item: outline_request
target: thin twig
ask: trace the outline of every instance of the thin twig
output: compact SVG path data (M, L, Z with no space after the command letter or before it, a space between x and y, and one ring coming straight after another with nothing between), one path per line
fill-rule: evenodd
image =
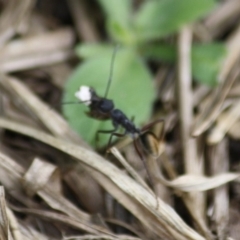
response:
M214 193L213 206L214 209L212 219L213 220L215 225L213 229L216 229L217 235L219 240L223 240L227 238L228 233L229 215L229 199L228 188L226 184L215 189L214 190L213 195ZM216 175L222 173L227 172L229 167L228 150L228 144L226 139L225 139L215 146L210 147L210 156L209 163L212 174L212 175Z
M76 28L79 40L80 39L82 39L87 42L96 42L100 40L100 38L91 19L89 18L90 14L87 14L87 10L84 1L80 0L68 0L67 2L71 11Z
M197 148L196 139L191 138L190 132L193 119L193 99L191 86L192 82L191 73L191 50L192 32L190 27L184 27L179 35L178 44L178 88L177 88L179 103L179 112L181 131L181 141L183 150L183 154L185 169L186 174L202 175L203 168L202 163L198 158L197 153ZM192 206L193 211L196 219L198 218L200 222L204 222L203 218L205 207L203 193L191 193L189 196L191 200Z

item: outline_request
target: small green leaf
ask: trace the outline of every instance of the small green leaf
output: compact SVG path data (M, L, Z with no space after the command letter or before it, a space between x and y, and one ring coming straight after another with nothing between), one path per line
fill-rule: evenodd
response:
M218 43L212 43L210 44L194 45L192 51L192 70L194 78L198 81L202 83L210 86L214 86L218 83L217 81L217 77L222 66L223 61L226 55L226 49L225 45Z
M140 47L140 51L142 55L146 58L150 60L155 60L153 61L159 60L164 61L162 62L173 63L176 59L176 47L172 45L159 43L161 44L148 44L150 45L145 44Z
M135 39L132 28L131 24L132 4L132 0L111 1L107 0L98 0L98 1L102 7L106 14L106 28L111 38L117 42L121 43L125 45L132 45Z
M107 22L107 29L109 34L113 40L122 44L123 45L134 45L135 43L135 39L134 34L132 30L129 26L127 27L120 24L119 23L119 22L112 20L114 19L109 19Z
M91 43L81 43L83 44L78 44L76 48L76 52L78 56L78 57L83 58L90 58L103 55L103 54L107 54L108 55L112 54L113 48L109 44Z
M218 43L211 43L209 44L197 44L193 45L192 50L192 72L194 79L201 83L209 86L213 86L217 84L217 77L221 68L224 59L226 55L226 48L224 44ZM143 45L140 50L144 57L148 59L155 60L159 60L168 63L173 63L177 61L177 51L176 47L171 45L165 44L160 44L156 45L152 44L153 45Z
M205 15L215 6L215 0L182 0L178 1L174 0L150 0L144 2L141 7L139 11L136 15L134 20L136 29L137 29L138 33L139 40L144 41L149 40L153 40L160 37L166 36L176 31L181 27L186 24L192 22Z
M130 26L129 25L129 24L132 8L132 0L122 0L118 1L114 0L115 1L103 0L98 0L99 3L103 9L106 15L108 20L110 19L114 21L114 22L118 22L118 24L123 26L124 27Z
M144 63L133 50L127 49L125 50L118 50L114 64L113 77L109 93L107 97L113 100L116 108L122 110L128 118L135 117L135 124L138 126L147 120L151 112L151 105L155 96L154 89L151 80L151 75ZM68 80L65 87L64 92L63 102L75 100L74 94L79 88L79 86L84 85L93 87L99 96L103 96L105 92L110 71L110 65L112 54L105 53L99 56L88 59L75 70ZM63 111L73 128L89 143L93 145L95 144L95 135L98 130L107 129L114 129L110 121L102 121L90 118L84 113L88 111L88 107L82 104L77 105L63 105ZM100 139L99 146L107 145L109 135L101 134Z

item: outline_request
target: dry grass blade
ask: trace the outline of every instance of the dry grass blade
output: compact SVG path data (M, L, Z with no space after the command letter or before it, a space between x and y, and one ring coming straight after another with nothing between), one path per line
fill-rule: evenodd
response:
M69 126L63 118L53 109L52 109L38 98L35 94L20 81L12 77L7 76L2 74L0 82L1 86L11 95L13 99L17 99L21 102L23 106L30 108L31 112L36 116L53 135L63 138L82 145L88 147Z
M207 142L210 144L214 144L218 143L223 139L225 135L232 126L239 120L240 116L240 111L239 113L240 105L240 101L237 101L237 102L233 104L230 108L231 109L226 110L223 114L220 115L216 122L216 124L211 131L211 133L209 134Z
M0 239L5 240L12 240L12 238L9 227L9 221L7 215L7 209L5 199L4 187L0 186Z
M231 126L228 132L228 133L230 136L231 137L234 139L239 139L240 137L240 121L237 121L236 123Z
M151 192L151 191L143 179L139 175L129 164L124 158L121 154L117 149L118 148L112 147L110 150L113 155L119 160L124 167L135 180L144 187Z
M138 238L143 239L145 238L145 236L137 230L128 224L128 223L114 219L110 219L108 218L104 220L108 223L114 224L116 226L120 226L132 233L136 235Z
M225 99L233 84L239 76L239 63L240 47L239 43L240 35L240 26L233 36L229 39L227 43L228 55L225 60L223 67L219 75L219 79L222 80L220 84L213 92L212 97L208 103L207 107L204 110L198 117L195 122L192 129L192 135L196 137L203 133L213 122L221 112L221 108Z
M74 55L74 51L67 49L60 49L55 51L47 53L48 52L42 52L44 53L39 52L38 54L34 53L31 57L31 55L27 56L22 56L21 58L13 59L0 63L0 68L1 72L12 72L26 70L32 69L37 67L41 67L48 66L54 64L60 63L67 60L71 59Z
M7 210L7 214L9 221L10 229L13 236L13 239L16 240L22 240L24 239L19 227L19 225L17 219L13 213L12 210L7 207L6 210Z
M27 0L23 1L9 0L11 1L7 1L7 5L4 10L1 14L0 23L0 45L2 45L14 35L19 29L23 23L25 19L26 16L28 16L34 6L35 2L35 0Z
M37 206L28 201L28 199L24 195L22 181L25 172L24 169L13 160L1 152L0 155L0 180L9 192L17 199L25 205ZM85 223L89 223L90 219L90 215L80 210L64 197L50 186L48 182L47 184L36 192L46 203L54 209L64 213L77 219L81 219L81 221ZM39 169L40 174L42 170ZM46 167L42 168L46 170ZM27 185L30 185L29 182ZM24 184L26 187L26 183ZM25 174L28 175L30 174ZM37 181L39 180L34 180ZM26 178L25 181L26 182Z
M162 10L160 4L136 0L130 1L118 1L117 6L104 0L95 1L79 0L39 0L2 0L0 4L0 109L0 213L0 240L92 239L125 240L155 239L174 240L239 240L240 230L240 164L240 110L240 0L223 0L201 5L195 10L196 5L182 4L181 15L171 18L178 29L174 32L166 24L166 31L158 33L154 26L146 28L153 18L151 11L155 13ZM114 125L114 109L122 105L120 109L127 116L138 109L134 104L130 106L127 99L133 99L140 93L137 88L143 86L139 78L134 79L135 73L141 72L150 78L154 78L155 101L150 102L150 90L138 104L153 110L144 127L138 126L140 130L147 130L137 140L127 136L116 142L109 155L104 153L104 148L99 149L99 154L81 138L88 140L98 131L101 124L97 119L91 119L90 128L81 130L88 123L83 111L74 111L80 106L70 106L59 112L63 99L81 84L95 88L96 92L102 92L100 82L105 83L105 70L111 68L106 58L113 40L116 44L121 43L121 54L131 54L131 66L120 59L116 60L116 75L108 98L115 102L114 108L106 114ZM124 123L119 125L119 133L130 133ZM164 134L160 134L161 124L153 124L164 118ZM136 119L144 118L144 111L137 111ZM126 80L120 91L115 88ZM99 83L93 84L97 72ZM137 28L132 29L132 23L137 23ZM90 110L95 110L95 106L89 104ZM68 124L74 125L75 132ZM178 25L184 20L186 25ZM132 12L137 18L132 19ZM96 109L103 107L96 104ZM134 50L129 49L129 43ZM133 71L128 71L132 65ZM139 144L136 149L136 140Z
M179 105L179 109L181 128L181 133L183 149L183 155L185 163L185 168L187 173L190 173L194 171L198 171L197 174L201 173L201 169L197 159L196 140L190 137L190 130L192 123L193 115L192 96L191 83L192 85L191 76L190 50L191 48L191 30L188 26L181 31L179 38L179 59L178 64L179 62L178 85Z
M35 158L32 163L30 167L23 177L23 187L24 187L27 194L32 197L34 195L40 190L44 188L44 186L48 184L49 183L50 183L53 190L59 194L61 189L60 188L60 175L58 169L57 171L57 167L47 162L42 161L41 159Z
M0 70L3 72L8 72L17 71L25 69L29 69L38 66L45 66L51 64L60 62L67 59L73 55L71 48L73 45L75 38L74 31L70 28L63 28L58 30L50 32L51 33L38 34L28 38L19 40L14 40L10 42L5 46L0 49L1 56L0 59ZM44 61L42 60L47 59Z
M193 121L193 94L192 87L191 64L191 57L192 34L192 30L189 26L185 26L179 34L178 45L178 83L177 90L179 105L179 110L181 137L181 142L183 153L184 166L186 174L202 176L203 172L203 163L202 159L198 156L197 151L197 140L191 137L190 133ZM190 199L189 203L191 207L194 219L197 219L198 225L202 225L199 223L204 223L204 218L205 204L204 197L203 193L198 193L194 192L189 194L188 198Z
M197 118L195 123L193 127L192 134L194 136L198 136L208 128L213 122L217 117L220 114L222 105L228 93L234 82L238 77L240 73L239 67L239 63L237 61L237 64L235 64L234 68L226 79L214 92L213 97L206 108L204 110L201 115Z
M40 122L41 127L42 124L54 135L74 143L79 144L87 148L90 148L86 143L82 141L78 135L70 128L63 117L58 114L54 109L50 108L47 104L43 102L25 85L20 81L14 78L3 75L0 81L0 84L7 94L11 96L11 98L15 100L16 104L22 108L26 111L26 107L29 115L35 117L35 122ZM100 209L102 205L102 201L101 189L99 185L87 172L82 166L77 166L75 169L66 174L65 179L68 184L79 197L81 201L87 209ZM88 188L86 188L84 183L88 183ZM79 183L76 188L76 182L80 182ZM86 199L88 198L92 200Z
M82 212L65 199L62 195L57 193L51 185L50 187L49 184L36 192L39 196L43 198L48 205L52 208L67 214L65 215L57 213L40 210L33 210L25 209L23 210L19 208L11 207L16 210L21 212L30 213L55 221L62 222L75 228L80 229L89 233L93 234L97 234L101 233L113 235L109 231L105 229L94 224L90 223L90 218L87 214ZM13 196L24 204L27 204L27 198L18 193L23 190L21 185L17 185L16 182L21 183L23 169L17 165L14 166L15 163L10 159L2 154L0 154L1 163L0 172L1 173L0 180L6 187L10 193ZM37 175L35 180L34 178L34 182L38 181L38 177ZM43 169L39 169L39 174L41 174ZM30 167L30 170L34 167ZM25 174L29 176L29 173ZM43 167L46 169L46 166ZM13 166L15 167L13 170ZM36 161L39 162L39 160ZM43 163L40 164L43 165Z
M145 225L159 236L160 236L164 233L171 239L187 239L202 240L205 239L185 224L172 208L159 199L159 209L156 209L156 201L155 196L152 195L138 184L113 165L95 153L91 151L81 147L51 136L42 132L26 126L12 122L6 119L0 118L0 127L8 129L36 139L56 148L72 156L85 165L89 167L105 177L106 185L101 185L117 199ZM134 200L135 204L129 204L124 200L127 198ZM126 197L120 198L115 194L120 194Z
M40 240L44 240L48 239L48 237L42 233L39 233L35 228L30 225L28 225L23 224L19 226L21 227L20 228L21 234L25 237L22 239L27 240L34 240L32 239Z
M221 2L217 8L204 20L204 25L208 30L208 31L212 38L222 34L222 32L230 26L231 26L233 22L239 15L240 11L240 7L239 0L234 0L230 1L227 1Z
M240 174L234 173L223 173L215 176L209 177L200 176L192 175L183 175L171 181L167 181L162 179L158 181L165 183L165 185L181 191L188 192L203 191L210 190L235 180L239 178Z
M100 235L96 236L92 235L86 235L82 236L76 236L64 237L64 239L62 240L122 240L120 239L125 240L141 240L138 238L134 237L130 237L126 235L118 235L115 237L110 237L106 235Z
M115 236L115 235L100 227L96 225L85 224L79 220L76 219L71 217L66 216L62 214L57 213L48 211L33 209L29 209L19 208L11 206L12 208L13 209L18 212L26 213L35 215L41 218L48 219L46 220L51 221L60 222L75 228L86 232L92 234L97 234L95 235L101 234L105 234L109 236Z
M70 10L72 13L73 18L75 23L75 27L77 31L79 39L81 39L87 42L96 42L100 40L100 36L99 36L91 19L91 17L89 17L87 13L87 9L85 5L84 1L72 0L67 1L67 2L70 8Z
M22 58L23 56L37 54L41 52L48 53L52 51L56 51L60 49L68 49L72 47L75 39L75 35L72 29L65 27L48 33L36 34L36 35L18 40L12 40L2 48L0 48L0 64L6 61L10 61L11 59Z
M221 81L227 78L227 77L234 68L235 64L237 63L239 64L240 46L239 47L240 33L240 26L239 24L235 31L231 34L226 43L228 54L224 62L223 68L221 70L219 77Z
M213 222L213 227L217 234L219 240L223 240L227 238L229 229L228 226L230 217L229 206L229 193L228 186L224 185L213 190L214 197L213 206L214 210L212 216L211 215ZM213 175L219 174L223 174L228 171L229 167L228 144L228 143L227 139L222 140L219 144L215 146L211 146L209 150L210 165L211 171Z

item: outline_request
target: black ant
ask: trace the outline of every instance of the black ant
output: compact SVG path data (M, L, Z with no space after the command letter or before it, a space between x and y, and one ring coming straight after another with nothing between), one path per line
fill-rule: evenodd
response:
M108 144L108 148L111 146L112 136L122 137L126 135L130 135L133 139L134 145L137 152L144 164L148 174L150 183L153 188L153 182L151 178L144 158L142 152L139 148L137 142L136 142L139 137L144 148L148 144L148 148L156 148L159 141L157 137L153 133L149 131L149 128L159 122L163 122L162 118L149 124L141 129L137 128L133 122L120 110L115 107L113 101L107 98L108 93L112 79L113 68L113 64L115 57L117 49L115 48L112 56L111 63L111 71L106 90L104 97L99 97L94 89L90 87L86 86L81 86L75 95L80 101L79 103L83 103L89 107L89 112L87 112L87 115L93 118L101 120L107 120L111 119L114 129L110 130L99 130L96 134L96 141L99 134L110 134ZM118 133L119 126L125 130L124 133ZM152 141L148 140L146 142L146 134L151 137Z

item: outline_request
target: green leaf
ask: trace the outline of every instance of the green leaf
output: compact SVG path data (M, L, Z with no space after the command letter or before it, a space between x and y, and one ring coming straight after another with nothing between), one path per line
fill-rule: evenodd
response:
M215 86L217 83L217 77L222 66L223 61L226 55L226 48L224 44L218 43L211 43L209 44L197 44L193 45L192 50L192 72L194 79L203 84L210 86ZM177 51L176 47L171 45L165 44L160 44L156 45L152 44L153 45L143 45L140 50L144 57L148 59L155 60L159 60L168 63L173 63L177 61Z
M116 0L112 1L106 0L98 0L99 4L100 4L104 11L107 16L107 19L110 19L114 21L114 22L118 22L119 25L125 26L125 27L129 25L130 18L132 9L132 0L119 0L121 1Z
M164 62L171 63L172 63L176 60L177 56L176 55L176 46L175 46L168 44L161 43L159 44L148 44L150 45L145 44L140 47L140 51L143 56L149 60L155 60L153 61L160 60Z
M123 111L128 118L135 117L135 124L138 126L147 120L151 112L151 107L155 96L153 86L151 80L152 77L144 63L136 54L135 52L129 49L124 50L119 50L114 63L113 78L108 96L108 99L112 99L114 101L115 107ZM63 102L75 100L74 94L79 88L79 86L84 85L90 86L94 88L99 96L103 96L105 92L110 71L110 65L112 54L102 54L102 55L88 59L75 70L68 80L65 87L64 92ZM88 109L86 105L80 104L78 105L63 105L63 111L73 128L89 143L93 145L95 144L95 135L98 130L107 129L114 129L110 121L102 121L90 118L85 113ZM100 139L99 146L107 145L109 135L101 134Z
M192 51L192 70L194 78L198 81L202 83L210 86L214 86L218 83L217 81L217 77L222 66L225 57L227 52L226 53L226 48L224 44L216 43L212 43L210 44L194 45Z
M129 45L127 46L135 45L136 39L132 29L130 26L127 27L120 24L119 23L119 22L112 20L114 19L109 19L107 22L107 30L109 34L114 41L122 44L123 45Z
M132 45L132 44L135 40L131 24L131 19L130 19L132 12L132 0L108 1L110 0L98 0L98 1L104 10L106 15L106 28L111 38L117 42L121 43L125 45Z
M174 0L150 0L144 2L141 7L139 11L136 15L134 20L136 29L137 29L138 33L139 40L144 41L149 40L153 40L160 37L166 36L176 31L181 27L186 24L192 22L205 15L215 6L215 0L182 0L178 1Z
M108 55L112 54L113 48L109 44L91 43L82 43L77 45L76 50L77 55L81 58L90 58L103 55L104 54Z

